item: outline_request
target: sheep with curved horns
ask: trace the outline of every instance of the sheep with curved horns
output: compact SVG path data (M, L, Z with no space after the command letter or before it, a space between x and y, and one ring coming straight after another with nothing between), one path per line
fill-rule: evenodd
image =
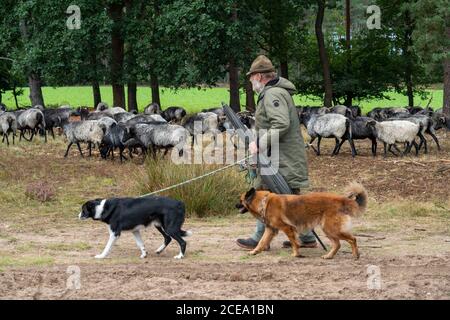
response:
M92 144L100 145L103 139L106 130L104 126L97 121L93 120L85 120L87 121L72 122L65 125L63 129L66 137L69 143L64 157L67 157L70 149L73 144L76 144L81 155L83 158L83 154L81 149L80 142L88 143L89 147L89 157L92 153Z
M384 157L387 157L387 153L388 151L397 156L392 150L393 146L400 155L401 151L397 148L396 143L406 143L406 148L402 155L408 154L411 150L412 146L414 146L416 150L416 154L418 156L419 148L415 140L416 136L423 140L423 136L421 132L424 126L407 121L402 120L398 120L379 122L372 120L367 123L368 126L372 126L376 130L377 139L384 143Z
M348 118L339 114L323 114L324 110L319 114L306 114L301 116L301 121L305 126L310 137L311 137L310 146L318 137L317 150L313 147L313 148L318 156L320 156L320 145L322 138L334 138L336 143L333 151L332 156L336 155L338 151L340 142L344 139L348 141L351 147L352 156L356 157L356 152L352 137L352 131L350 121Z
M0 111L0 133L3 137L2 142L6 140L8 147L9 145L9 134L12 133L13 140L13 144L15 143L15 139L17 128L17 122L15 114L11 112L4 112Z

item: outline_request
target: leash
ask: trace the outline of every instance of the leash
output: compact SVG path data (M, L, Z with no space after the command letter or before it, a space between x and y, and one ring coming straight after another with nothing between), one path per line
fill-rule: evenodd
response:
M253 156L247 156L247 157L227 166L214 170L203 175L195 177L191 179L185 181L165 188L140 196L141 198L144 197L153 195L170 190L177 188L184 185L189 184L196 181L218 173L226 170L237 165L240 165L241 163L246 161L252 157Z

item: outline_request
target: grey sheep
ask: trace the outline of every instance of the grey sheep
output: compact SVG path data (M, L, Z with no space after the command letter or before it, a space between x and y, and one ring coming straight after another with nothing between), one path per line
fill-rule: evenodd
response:
M104 111L108 109L109 109L109 108L108 104L104 103L105 102L101 102L97 105L96 110L98 112Z
M162 110L159 104L157 103L152 103L148 105L147 105L144 110L144 114L149 115L157 114L161 114Z
M64 106L56 109L45 109L43 112L46 126L46 130L50 132L51 133L53 138L55 138L54 132L53 128L61 128L67 123L68 123L71 115L75 114L75 111L73 110L69 107Z
M2 142L6 140L8 147L9 145L9 134L12 133L13 140L13 144L15 143L15 139L17 128L17 122L15 114L11 112L4 112L0 111L0 132L3 136Z
M367 126L368 122L373 121L373 119L368 117L357 117L354 119L350 119L352 135L352 140L362 140L367 139L371 140L371 144L372 144L371 148L372 154L375 157L377 153L377 138L375 129L371 126ZM341 141L341 142L336 152L336 155L339 154L340 149L345 141L347 140L345 136Z
M106 135L107 132L108 133L113 126L117 125L117 122L112 118L108 117L104 117L96 121L98 121L98 122L104 131Z
M423 128L422 126L411 122L402 120L398 120L379 122L373 120L368 122L367 126L371 126L376 130L377 139L384 143L384 157L387 157L387 150L396 156L398 156L392 150L393 146L397 152L401 153L401 151L397 148L396 143L406 143L406 148L402 155L405 155L411 151L412 146L414 146L416 150L416 155L418 155L419 148L415 140L416 136L423 140L423 136L421 132Z
M116 120L117 123L124 123L133 118L137 116L136 115L130 112L121 112L123 113L118 113L113 116L114 120Z
M194 143L197 143L197 135L199 134L212 133L214 139L216 142L216 135L220 132L219 127L219 117L216 113L210 112L201 112L187 118L183 124L183 126L189 133L194 139L193 140Z
M75 143L77 146L81 156L84 157L80 146L80 142L88 143L89 147L89 157L92 153L92 144L100 146L104 136L105 132L104 126L97 121L93 120L87 120L85 121L73 122L69 123L64 126L64 133L69 143L64 157L67 157L71 146Z
M322 114L318 114L303 115L302 113L301 121L305 126L309 135L311 138L310 145L318 138L317 150L314 149L317 155L320 155L320 145L322 138L334 138L336 143L332 156L336 155L338 151L341 140L348 140L351 147L352 156L356 157L356 151L352 137L352 130L350 120L344 116L339 114Z
M164 119L159 115L148 115L140 114L142 115L138 115L125 122L126 126L131 126L142 123L162 122L167 123L165 119Z
M187 130L181 126L161 122L157 123L156 122L151 124L138 124L128 129L130 138L136 138L146 150L150 149L154 157L158 149L165 149L164 155L166 155L170 148L176 148L181 157L183 154L183 148L187 142L189 137L189 134Z
M428 152L427 142L424 137L425 133L429 134L433 139L436 142L439 152L441 149L438 138L437 139L435 128L437 124L432 118L425 115L415 114L416 115L404 114L400 114L395 117L388 119L388 121L397 120L402 120L411 122L423 127L422 128L421 133L422 137L419 146L419 150L424 146L426 155Z
M170 107L163 111L162 110L161 116L168 122L175 122L179 123L185 117L187 113L185 109L181 107Z
M22 110L18 112L17 121L17 127L20 131L20 136L19 141L23 138L31 142L37 130L43 131L45 138L45 142L47 142L46 127L45 118L43 113L40 109L34 108L30 108L32 109ZM25 135L24 135L27 130L31 131L31 135L30 139L26 139Z

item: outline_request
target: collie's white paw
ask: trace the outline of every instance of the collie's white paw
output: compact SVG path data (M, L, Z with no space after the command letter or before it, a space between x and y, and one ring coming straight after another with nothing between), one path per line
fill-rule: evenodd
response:
M179 260L184 258L184 255L181 253L178 254L178 255L174 257L174 259L178 259Z

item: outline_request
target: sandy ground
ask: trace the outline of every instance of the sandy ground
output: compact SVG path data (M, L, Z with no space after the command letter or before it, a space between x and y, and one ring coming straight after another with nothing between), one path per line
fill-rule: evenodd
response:
M292 258L288 249L281 248L281 242L286 239L281 233L272 244L271 250L254 257L236 246L235 238L248 236L253 230L256 221L246 215L235 215L202 219L188 218L184 226L195 233L188 240L187 257L180 262L172 258L179 252L174 242L158 257L154 252L163 241L156 230L147 229L143 235L149 255L146 259L139 259L139 252L130 234L124 234L113 249L110 259L98 262L92 257L102 251L108 236L106 226L92 221L77 222L78 203L93 193L77 185L79 180L88 181L86 170L95 171L107 180L101 185L94 178L92 188L103 188L113 194L130 185L130 181L126 180L139 164L134 163L121 166L117 163L107 163L124 182L118 185L101 160L78 160L75 151L66 163L62 158L64 143L50 142L57 152L41 152L43 145L31 146L24 144L14 147L0 146L0 163L4 171L16 164L16 169L1 177L0 196L0 299L404 299L450 299L450 202L448 188L450 172L436 173L438 169L447 163L449 158L450 142L443 136L444 151L438 154L432 146L428 156L384 159L369 157L369 145L356 143L361 156L352 161L347 150L335 159L326 155L319 158L309 153L311 179L314 190L329 190L339 192L350 181L357 180L363 183L371 194L368 212L354 222L354 232L357 236L361 253L360 261L353 260L349 246L345 243L333 261L321 260L323 249L303 249L304 258ZM34 171L37 178L42 175L60 179L62 190L70 191L72 196L41 205L26 200L21 193L26 170ZM324 143L323 154L332 149L331 143ZM41 162L50 163L46 168Z

